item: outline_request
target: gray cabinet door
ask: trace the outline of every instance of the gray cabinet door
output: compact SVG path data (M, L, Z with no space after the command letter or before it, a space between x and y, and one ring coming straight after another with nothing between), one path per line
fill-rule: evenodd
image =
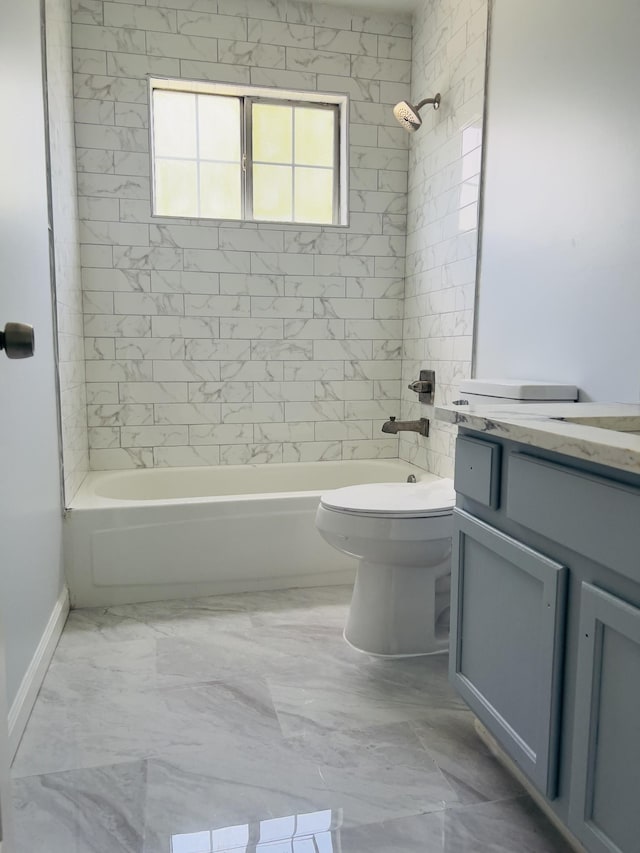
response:
M636 853L640 848L640 609L590 584L583 583L581 592L580 639L576 688L574 735L572 762L574 770L570 795L569 826L593 853Z
M551 799L556 796L561 677L565 616L566 568L475 518L462 510L454 510L450 676L453 685L505 750L542 792Z

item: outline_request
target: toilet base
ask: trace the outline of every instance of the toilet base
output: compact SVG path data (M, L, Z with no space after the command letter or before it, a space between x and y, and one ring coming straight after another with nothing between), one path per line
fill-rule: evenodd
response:
M448 626L442 624L449 608L449 585L450 559L446 558L442 563L425 567L388 565L361 560L359 564L344 637L348 644L357 650L379 657L392 658L438 654L448 651Z
M448 640L445 644L444 647L433 651L425 652L402 653L392 654L385 654L369 651L354 645L349 640L345 629L343 632L343 639L354 651L374 657L389 660L405 658L430 656L444 654L448 652Z

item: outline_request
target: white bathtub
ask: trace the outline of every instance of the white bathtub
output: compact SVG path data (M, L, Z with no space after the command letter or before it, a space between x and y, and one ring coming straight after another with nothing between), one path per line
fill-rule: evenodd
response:
M403 481L412 473L419 479L438 479L401 460L358 461L136 470L91 473L86 477L65 517L66 574L73 606L100 606L245 591L352 582L357 563L327 545L315 530L314 517L322 491L359 483Z

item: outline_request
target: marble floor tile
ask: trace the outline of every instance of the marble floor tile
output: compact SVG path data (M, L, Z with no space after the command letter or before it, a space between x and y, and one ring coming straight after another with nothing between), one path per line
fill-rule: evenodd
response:
M522 795L522 787L506 770L488 750L475 732L472 715L466 710L440 712L436 710L425 719L410 722L410 726L455 792L460 803L469 804L502 799Z
M146 784L146 766L143 761L113 766L49 774L14 780L13 785L16 840L15 853L142 853L144 836L144 815Z
M158 667L158 641L151 639L140 639L121 643L75 648L71 655L65 647L60 655L56 654L47 673L44 689L61 697L65 696L80 701L99 699L109 692L128 692L184 685L194 681L187 673L179 671L164 673ZM198 677L195 681L203 681Z
M351 591L344 587L225 596L73 612L43 685L13 767L20 853L246 853L257 848L263 853L318 853L414 853L555 853L565 848L517 785L496 763L474 733L472 716L448 685L446 656L387 662L355 652L341 637Z
M350 771L331 768L319 769L325 790L320 801L323 808L330 808L343 814L342 824L346 827L365 825L381 821L440 811L457 804L457 796L441 773L397 768L386 770L379 769L376 774L368 777Z
M299 672L303 665L302 661L305 657L305 644L298 643L287 628L250 628L246 630L225 631L223 636L219 634L216 639L210 638L206 641L183 641L172 639L158 640L156 646L158 674L167 678L188 677L192 680L212 680L248 676L261 677L268 672Z
M228 735L214 750L186 750L175 752L164 760L150 760L147 802L149 827L164 826L168 801L172 804L168 811L174 821L180 814L179 830L192 833L194 826L221 826L279 816L330 810L341 815L341 825L349 826L442 809L457 802L457 796L410 728L401 725L344 733L322 732L311 738L276 738L252 742L245 736ZM167 835L166 826L157 836Z
M205 638L192 638L184 641L174 637L157 640L157 666L159 675L208 680L229 678L242 674L261 676L268 674L298 683L302 674L333 675L339 670L348 673L360 668L367 659L346 644L342 638L343 612L340 619L322 625L318 616L312 616L317 622L303 623L299 608L295 612L296 620L289 623L279 621L288 618L282 610L278 621L264 620L252 617L252 627L227 627ZM307 611L315 612L315 608L307 607Z
M455 709L465 707L448 684L446 656L438 655L417 659L413 663L399 662L399 667L394 667L395 662L377 660L361 655L360 664L317 674L312 667L285 678L281 676L266 677L283 732L287 735L303 733L310 727L318 726L338 730L391 723L423 718L430 709Z
M355 828L345 828L340 833L341 853L445 853L571 853L567 843L528 798L523 798L452 809L432 814L422 815Z
M280 730L268 690L263 682L253 679L245 681L201 683L182 687L133 692L106 692L101 696L79 701L73 693L52 690L47 683L42 689L13 765L14 776L22 776L97 766L162 755L193 747L213 751L231 733L243 732L247 744L280 736Z
M109 608L96 608L75 610L71 612L56 653L57 659L73 658L77 653L81 656L96 647L135 640L153 640L168 637L185 639L205 639L218 631L233 627L249 628L252 623L241 596L220 596L201 599L114 606Z
M205 750L192 750L163 759L149 760L146 792L144 853L169 853L171 836L215 830L299 814L311 813L327 807L324 786L314 766L304 761L297 761L275 742L255 749L238 747L237 742L234 748L210 755Z
M315 741L315 749L303 749L299 743L277 738L251 743L244 737L230 735L215 751L198 749L185 750L162 759L149 759L148 765L145 822L145 853L163 850L170 834L185 834L295 815L332 811L339 826L355 826L387 819L440 810L456 802L456 795L408 728L402 731L381 733L377 758L356 755L356 750L374 742L375 734L360 733L348 744L349 737L340 737L339 758L335 748L323 756L320 741ZM412 746L416 750L405 767L401 756L407 757Z
M340 585L321 588L251 594L251 619L254 625L290 626L299 625L306 627L310 625L337 628L341 635L352 595L352 586Z
M235 680L246 677L261 677L265 670L289 669L294 658L286 653L293 643L284 641L270 647L260 632L249 624L241 628L229 626L210 631L208 635L189 639L162 636L155 639L140 639L116 643L76 646L70 652L68 643L54 658L46 677L45 689L80 701L98 698L106 693L140 691L222 680Z
M402 722L386 725L339 730L308 726L304 733L286 738L287 745L299 755L323 768L346 771L363 778L371 778L382 770L391 775L398 769L426 772L435 772L437 764L424 746L410 723Z
M289 747L306 760L314 763L328 793L324 801L326 806L343 813L343 825L349 826L379 821L382 814L390 818L439 810L459 801L456 794L408 724L400 723L369 728L342 730L307 729L304 735L286 738Z

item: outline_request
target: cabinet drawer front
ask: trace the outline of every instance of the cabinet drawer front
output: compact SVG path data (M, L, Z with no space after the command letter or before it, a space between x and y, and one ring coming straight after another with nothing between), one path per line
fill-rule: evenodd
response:
M640 495L638 491L593 475L567 469L524 454L514 453L509 455L506 510L508 517L521 524L574 551L635 580L640 580Z
M484 505L497 509L499 504L500 457L501 447L497 444L464 436L459 436L456 442L455 463L455 487L458 492Z
M565 567L514 540L461 510L455 510L453 543L450 678L457 690L512 758L547 797L555 798L556 790L559 725L561 663L564 633L566 578Z
M640 610L590 584L583 583L581 594L580 641L577 670L573 754L574 773L570 795L569 826L593 853L636 853L640 844L640 813L639 800L640 780Z

